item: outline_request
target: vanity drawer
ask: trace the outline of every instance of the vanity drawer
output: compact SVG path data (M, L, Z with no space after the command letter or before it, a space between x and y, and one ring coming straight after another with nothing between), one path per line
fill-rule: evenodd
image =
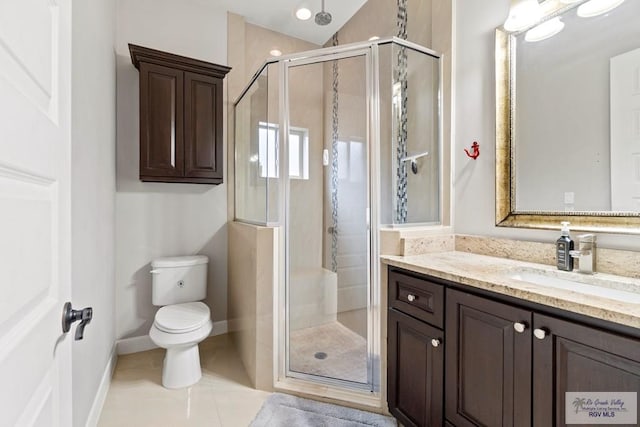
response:
M391 270L388 277L389 279L388 288L389 306L424 321L429 323L434 326L442 328L444 321L444 286L426 280L403 274L399 272Z

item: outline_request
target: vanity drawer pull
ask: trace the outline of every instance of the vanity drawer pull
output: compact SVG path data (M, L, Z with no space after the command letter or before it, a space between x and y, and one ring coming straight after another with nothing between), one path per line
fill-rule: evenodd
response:
M439 347L440 343L441 345L441 340L435 338L431 340L431 345L435 348Z
M513 324L514 330L518 333L522 333L526 330L527 326L527 324L523 322L516 322Z
M412 302L416 300L416 296L412 294L410 294L407 296L407 300L410 302Z
M541 328L536 328L533 333L536 338L541 340L545 338L547 334L547 331Z

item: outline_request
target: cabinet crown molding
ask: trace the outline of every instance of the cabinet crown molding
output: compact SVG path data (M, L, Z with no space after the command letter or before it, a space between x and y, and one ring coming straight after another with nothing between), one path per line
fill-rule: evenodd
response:
M230 67L174 54L133 44L128 44L132 62L136 69L140 70L140 62L143 62L172 67L213 77L223 79L231 69Z

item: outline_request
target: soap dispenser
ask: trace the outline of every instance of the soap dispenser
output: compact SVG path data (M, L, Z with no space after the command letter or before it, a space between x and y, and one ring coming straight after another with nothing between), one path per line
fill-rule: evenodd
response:
M570 255L570 251L574 249L574 243L569 234L569 222L565 221L561 222L562 228L561 232L561 236L556 242L556 250L557 268L560 270L569 271L573 271L573 259Z

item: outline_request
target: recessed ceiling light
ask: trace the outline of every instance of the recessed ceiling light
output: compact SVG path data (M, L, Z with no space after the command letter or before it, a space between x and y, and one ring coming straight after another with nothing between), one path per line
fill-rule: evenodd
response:
M591 0L583 4L578 7L577 15L584 18L597 16L603 14L612 10L617 7L625 1L623 0Z
M560 17L555 17L529 30L525 35L525 40L529 42L535 42L544 40L549 38L559 33L563 29L565 25L560 19Z
M304 21L308 20L311 18L312 14L311 10L305 7L300 7L295 11L295 15L297 19Z
M373 36L371 37L367 40L372 41L379 40L381 38L378 36Z
M277 57L282 55L282 51L281 51L278 49L274 49L270 51L270 55L273 56Z

